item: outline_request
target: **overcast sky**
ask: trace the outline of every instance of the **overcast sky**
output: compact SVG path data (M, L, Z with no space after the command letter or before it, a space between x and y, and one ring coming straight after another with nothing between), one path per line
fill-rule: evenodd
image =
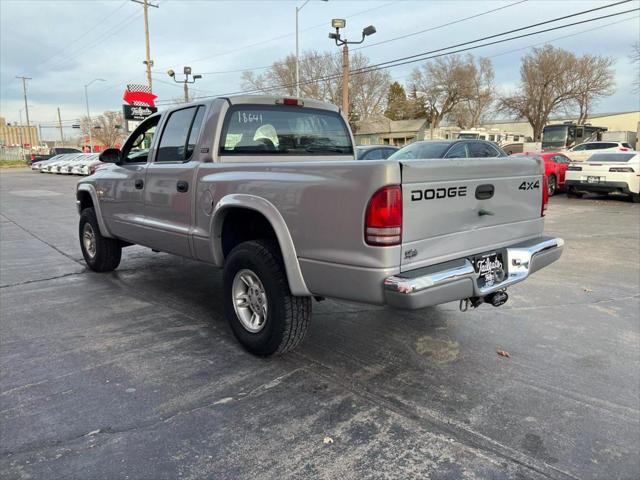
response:
M91 1L29 0L0 0L0 115L12 122L19 120L19 110L24 107L21 84L16 75L32 77L28 84L31 121L52 124L56 118L56 107L60 107L64 123L70 123L85 113L84 85L96 78L105 79L88 87L91 113L121 109L123 91L127 83L145 83L143 18L141 5L128 0ZM241 90L241 73L214 73L267 66L295 50L295 7L304 1L278 1L152 0L160 8L150 8L151 57L154 61L154 92L164 101L180 97L183 89L165 74L168 67L180 72L185 64L203 76L192 91L194 95L213 95ZM444 47L614 2L576 0L434 1L311 0L300 13L301 50L337 51L327 37L332 18L347 18L346 37L357 39L365 26L373 23L378 33L367 39L363 51L375 63ZM521 57L533 46L548 42L578 54L590 53L614 57L617 89L614 95L600 102L594 109L599 112L634 110L640 108L640 95L632 93L632 80L639 75L637 65L630 64L631 45L639 39L640 24L637 12L474 50L473 55L491 57L496 71L496 80L501 90L508 91L518 85ZM542 28L640 7L640 1L635 1L546 26ZM374 44L407 34L436 27L500 7L507 7L489 14L380 45ZM416 64L390 68L391 76L404 84Z

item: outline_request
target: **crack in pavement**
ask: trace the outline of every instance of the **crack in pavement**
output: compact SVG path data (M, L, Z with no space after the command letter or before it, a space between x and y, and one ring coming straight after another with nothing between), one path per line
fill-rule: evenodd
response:
M520 451L503 444L448 417L442 418L434 411L422 412L418 413L409 405L399 399L390 397L381 393L374 393L368 388L352 378L347 382L327 366L298 352L292 352L290 356L298 356L316 367L308 370L321 378L343 388L364 400L395 413L422 427L428 427L429 432L443 435L467 447L490 453L511 463L519 465L551 479L579 480L579 478L568 472L538 460Z
M81 260L79 260L66 253L55 246L32 232L5 214L3 214L3 217L16 226L34 238L40 241L62 255L75 263L79 264L84 267L84 265Z

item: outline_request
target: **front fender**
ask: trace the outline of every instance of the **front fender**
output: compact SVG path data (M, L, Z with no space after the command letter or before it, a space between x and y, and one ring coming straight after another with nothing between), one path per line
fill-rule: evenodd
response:
M77 202L80 202L79 192L88 192L91 197L94 210L96 214L97 219L101 235L108 238L114 238L107 227L102 215L100 204L98 200L98 196L94 185L87 183L79 183L77 187L76 198Z
M310 296L300 268L294 244L284 219L275 206L263 198L248 194L231 194L222 198L217 204L213 212L212 219L211 234L214 261L218 265L224 265L224 256L221 239L223 222L228 209L236 207L254 210L262 214L270 223L276 235L281 251L291 293L297 296Z

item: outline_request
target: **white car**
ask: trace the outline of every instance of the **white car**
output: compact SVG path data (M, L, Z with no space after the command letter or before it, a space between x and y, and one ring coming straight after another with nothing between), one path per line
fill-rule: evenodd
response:
M601 141L589 142L576 145L563 153L567 156L574 162L581 162L585 161L595 153L616 152L623 152L634 151L629 144L625 142Z
M57 170L57 166L61 163L65 162L84 154L73 153L75 154L64 154L57 156L52 159L45 161L43 165L39 169L40 173L53 173Z
M63 173L67 173L75 175L88 175L92 174L95 170L95 166L101 164L98 153L88 155L84 158L79 161L68 164L64 167L62 167Z
M613 194L622 194L630 196L634 203L640 203L640 154L634 151L627 152L599 153L593 155L585 162L572 163L568 168L565 175L565 183L569 195L580 197L586 192Z
M70 174L70 168L89 157L92 154L86 154L82 153L72 157L68 158L51 165L49 169L49 173L66 174Z

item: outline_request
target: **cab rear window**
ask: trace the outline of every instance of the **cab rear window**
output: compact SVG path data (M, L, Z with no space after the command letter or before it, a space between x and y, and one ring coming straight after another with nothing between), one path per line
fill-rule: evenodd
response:
M300 155L304 156L317 155L352 155L353 151L350 134L344 121L338 113L330 111L292 106L238 105L230 108L224 121L220 151L220 155Z

